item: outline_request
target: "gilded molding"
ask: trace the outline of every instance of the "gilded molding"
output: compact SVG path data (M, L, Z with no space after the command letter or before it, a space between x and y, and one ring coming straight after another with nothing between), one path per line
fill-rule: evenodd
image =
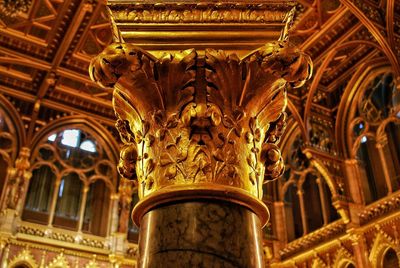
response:
M213 2L205 3L159 3L155 5L142 3L128 4L113 4L110 0L108 6L112 12L113 17L116 23L122 23L127 21L137 23L176 23L180 24L189 23L201 23L199 24L211 23L282 23L288 7L294 2L288 1L284 4L278 3L273 4L257 3L240 3L240 1L235 4L229 3L217 3Z
M19 267L19 265L24 265L28 264L30 267L35 268L39 267L35 258L32 254L32 252L27 248L25 249L24 249L15 256L8 264L9 267Z
M68 268L70 267L69 263L65 257L63 252L62 252L54 258L47 266L48 268L52 268L63 267Z
M345 234L346 230L346 225L342 220L338 220L323 227L300 238L289 243L282 249L281 249L279 253L282 258L287 258L299 253L305 249L309 249L314 246L316 246L322 242L330 239L336 236Z

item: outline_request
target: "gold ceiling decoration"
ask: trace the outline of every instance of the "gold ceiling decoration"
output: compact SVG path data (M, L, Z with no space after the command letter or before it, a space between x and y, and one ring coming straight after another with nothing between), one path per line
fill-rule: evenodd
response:
M0 0L0 14L4 15L5 16L12 17L16 16L20 12L24 13L28 12L29 9L32 3L32 0Z

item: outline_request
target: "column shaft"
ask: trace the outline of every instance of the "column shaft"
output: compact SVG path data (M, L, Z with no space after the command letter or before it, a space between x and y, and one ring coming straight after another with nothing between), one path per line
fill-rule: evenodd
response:
M172 204L159 207L147 213L141 221L141 231L139 241L140 258L139 263L139 268L176 267L228 267L259 268L264 267L261 228L258 216L242 206L226 202L204 201L198 201Z

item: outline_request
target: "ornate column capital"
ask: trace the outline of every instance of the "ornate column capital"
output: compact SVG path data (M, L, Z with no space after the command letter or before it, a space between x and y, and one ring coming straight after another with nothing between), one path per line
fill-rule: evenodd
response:
M194 199L218 199L238 203L251 209L259 216L263 225L268 221L268 211L262 200L262 184L266 181L276 179L283 173L284 163L277 145L285 127L287 98L286 88L288 84L298 88L311 76L312 66L310 58L282 38L282 41L271 42L243 57L220 50L209 49L201 50L190 49L175 53L165 53L157 57L134 45L123 43L112 44L92 61L90 71L92 79L105 87L114 87L113 104L118 119L116 125L124 144L118 169L124 178L138 180L139 202L132 213L137 225L142 215L154 207L167 202Z

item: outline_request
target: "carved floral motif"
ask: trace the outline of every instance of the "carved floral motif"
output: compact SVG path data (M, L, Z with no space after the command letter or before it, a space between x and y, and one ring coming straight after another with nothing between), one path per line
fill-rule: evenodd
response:
M240 3L236 4L226 3L219 3L216 5L210 2L206 4L193 2L195 3L178 3L180 4L169 3L159 4L155 6L147 5L138 3L134 5L130 4L120 6L111 4L109 6L113 11L116 21L132 21L136 23L251 23L282 22L285 11L290 2L286 5L282 5L275 3L263 4L265 3Z
M261 185L267 180L275 179L281 175L284 168L282 158L277 144L285 127L286 90L287 82L295 87L302 86L311 74L311 62L309 57L287 43L283 41L268 44L240 60L235 54L228 54L220 50L207 49L202 57L193 48L173 55L167 53L157 58L143 50L130 44L113 44L93 60L91 67L91 78L104 87L114 87L114 108L118 118L116 126L125 145L122 150L119 171L125 177L131 179L137 177L139 184L139 194L142 198L163 187L174 185L190 185L208 183L231 186L242 189L254 196L261 197L262 193Z

